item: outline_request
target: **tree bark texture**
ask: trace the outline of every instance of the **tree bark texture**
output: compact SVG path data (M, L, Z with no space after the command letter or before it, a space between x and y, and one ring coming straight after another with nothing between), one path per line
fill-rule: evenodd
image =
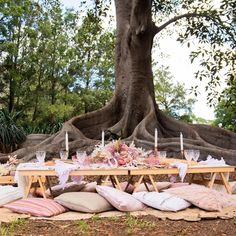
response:
M134 141L137 146L141 146L147 149L153 148L154 144L154 129L158 128L158 149L163 150L167 150L168 156L176 157L180 156L180 132L183 132L184 142L184 149L200 149L202 160L209 154L217 158L223 157L230 164L236 164L236 134L223 129L205 125L197 125L187 124L176 120L168 116L161 111L156 103L154 93L153 75L151 65L151 53L154 37L157 32L151 17L151 0L115 0L116 8L117 31L116 52L116 83L114 95L112 99L107 105L100 109L90 113L75 117L65 123L61 131L53 135L37 145L17 150L14 154L16 154L25 161L32 159L35 155L35 151L40 148L44 148L48 152L47 157L57 156L60 149L64 147L64 142L65 132L67 131L69 135L69 139L70 155L78 149L86 150L90 153L94 148L94 146L100 142L102 129L108 134L114 134L120 136L125 141Z

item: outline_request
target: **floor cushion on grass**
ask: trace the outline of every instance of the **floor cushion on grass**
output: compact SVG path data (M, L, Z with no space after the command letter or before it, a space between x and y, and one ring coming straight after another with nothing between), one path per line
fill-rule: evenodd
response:
M3 206L13 211L14 212L28 214L35 216L48 217L57 215L62 213L66 211L66 208L65 208L53 200L52 199L34 198L29 198L25 199L21 199L5 205Z
M4 186L0 186L0 207L3 206L3 205L11 202L21 198L23 197L21 192L18 187L15 187L8 185Z
M84 187L79 191L83 192L96 192L96 189L97 183L95 180L94 182L86 183Z
M188 201L194 205L205 210L210 211L221 211L223 208L232 206L236 206L236 202L232 195L216 191L208 188L204 186L193 184L190 185L176 188L171 188L164 191L171 194L172 194Z
M114 209L110 203L104 198L97 193L87 192L69 192L71 193L66 193L62 194L54 199L55 201L69 209L76 211L90 213L96 213L108 211Z
M145 207L145 205L136 199L131 195L125 192L119 190L115 188L106 186L97 186L96 189L98 193L108 201L112 205L118 210L127 212L143 210Z
M51 190L54 198L55 197L56 197L64 193L69 192L77 192L81 190L81 189L85 187L86 183L84 182L79 183L73 182L69 182L64 185L65 186L60 185L56 185L52 187L51 186ZM45 193L46 193L47 196L50 196L51 194L49 189L47 189Z
M175 212L188 208L191 204L183 199L177 197L168 193L162 192L161 193L155 192L135 192L137 193L133 193L133 195L134 197L148 206L152 207L159 210L166 211L173 211Z

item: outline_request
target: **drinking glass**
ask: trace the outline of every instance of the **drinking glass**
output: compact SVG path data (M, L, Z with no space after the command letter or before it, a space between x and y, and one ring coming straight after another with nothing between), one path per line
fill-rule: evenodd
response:
M83 151L77 150L76 153L77 161L79 165L84 165L85 161L87 157L87 155L85 151Z
M191 160L193 159L194 151L195 150L184 150L184 154L185 158L187 161L188 165L191 165Z
M61 160L67 160L68 158L68 151L64 150L61 150L60 152L60 156Z
M160 158L160 160L165 159L167 154L167 152L165 151L160 151L159 150L158 155Z
M198 150L193 150L193 159L196 163L197 162L200 155L200 151Z
M39 164L43 164L45 162L46 152L46 151L39 150L37 151L36 152L36 157L39 163Z

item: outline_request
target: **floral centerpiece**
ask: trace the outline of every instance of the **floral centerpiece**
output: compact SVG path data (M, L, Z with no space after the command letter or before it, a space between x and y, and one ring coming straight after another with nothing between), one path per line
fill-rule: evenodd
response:
M146 154L146 152L141 148L137 148L133 142L129 145L125 143L120 140L116 140L111 142L104 146L100 145L96 146L89 159L91 163L102 163L107 164L111 166L127 166L136 165L138 162L139 158L144 158Z
M8 160L7 163L3 164L0 164L0 176L4 176L9 174L10 172L11 171L16 169L16 165L19 163L19 159L18 161L16 154L15 156L8 156Z

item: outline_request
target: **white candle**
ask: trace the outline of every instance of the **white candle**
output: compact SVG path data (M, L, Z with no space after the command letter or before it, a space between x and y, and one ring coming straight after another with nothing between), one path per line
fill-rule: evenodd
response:
M155 129L155 140L154 147L157 148L158 138L158 132L156 128Z
M181 153L184 149L183 148L183 136L181 131L180 134L180 147Z
M69 151L69 146L68 137L68 133L66 130L65 137L65 147L66 151Z
M104 131L102 131L102 147L104 147L104 138L105 136Z

